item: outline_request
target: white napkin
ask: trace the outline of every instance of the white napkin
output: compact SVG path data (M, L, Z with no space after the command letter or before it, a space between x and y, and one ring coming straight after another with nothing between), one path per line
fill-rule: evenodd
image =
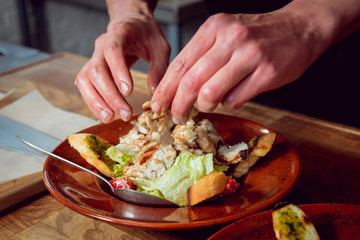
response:
M6 97L12 94L15 90L15 88L12 88L12 89L5 93L0 92L0 100L1 100Z
M65 111L57 108L53 106L42 96L38 90L34 90L20 99L0 110L0 115L2 115L20 122L61 140L66 139L68 135L72 134L86 128L97 124L99 122L81 115ZM46 157L39 157L26 154L21 152L17 152L0 147L0 183L4 182L30 174L41 171Z

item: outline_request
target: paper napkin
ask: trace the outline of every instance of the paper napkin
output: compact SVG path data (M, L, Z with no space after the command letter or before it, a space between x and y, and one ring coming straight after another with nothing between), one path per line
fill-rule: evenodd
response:
M0 115L8 117L56 138L63 141L69 135L91 126L98 124L97 121L81 115L59 109L50 104L41 94L38 90L34 90L15 102L1 109L0 110ZM30 174L41 171L46 157L40 157L10 150L0 147L0 183L1 183Z

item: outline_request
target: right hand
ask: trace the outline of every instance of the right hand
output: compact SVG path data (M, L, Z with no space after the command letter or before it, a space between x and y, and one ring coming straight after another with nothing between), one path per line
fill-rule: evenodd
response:
M132 91L133 87L133 81L129 70L136 61L140 58L150 63L150 69L148 75L148 84L150 91L154 92L156 87L166 70L168 65L170 53L170 48L159 26L156 22L151 11L146 3L140 0L123 0L120 5L119 1L115 2L109 8L110 21L107 30L107 32L98 37L95 43L95 49L92 56L76 77L76 84L84 99L91 110L101 121L106 123L111 121L117 113L124 120L129 120L132 115L132 109L124 97L129 95Z

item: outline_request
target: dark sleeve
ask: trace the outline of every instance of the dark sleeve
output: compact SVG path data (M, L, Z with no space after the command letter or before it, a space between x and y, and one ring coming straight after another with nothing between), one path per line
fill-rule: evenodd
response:
M284 6L290 2L289 0L205 0L205 4L207 8L209 16L221 12L228 13L263 13L268 12L279 9Z

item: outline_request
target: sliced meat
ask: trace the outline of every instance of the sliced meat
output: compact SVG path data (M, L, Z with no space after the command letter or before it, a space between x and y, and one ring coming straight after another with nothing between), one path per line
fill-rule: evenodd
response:
M121 145L121 147L125 147L130 149L134 151L136 155L137 154L138 154L142 148L149 140L145 138L145 135L139 132L137 128L133 127L128 133L122 137L120 139L119 145Z
M190 120L183 125L177 125L173 131L172 136L175 141L174 143L175 147L178 151L182 151L186 150L192 152L196 152L199 154L200 152L207 153L211 153L215 155L218 144L223 142L222 138L217 132L209 120L201 120L198 126L193 120Z
M220 146L217 152L216 159L221 165L231 165L237 163L241 161L247 157L248 146L246 143L242 142L232 146L224 145Z
M128 177L137 177L145 179L154 180L158 178L164 174L166 170L170 168L173 164L175 160L176 156L176 150L170 145L162 145L152 142L148 142L150 143L146 144L138 155L133 164L124 167L124 174Z
M211 140L215 145L217 147L218 145L223 143L223 139L222 138L218 133L211 122L207 119L204 119L199 122L199 127L205 129L208 135Z
M215 155L216 153L216 143L214 143L210 137L207 132L204 128L198 126L195 128L195 132L197 136L196 141L199 147L207 153L211 153Z
M196 126L194 121L190 120L183 125L177 125L173 131L172 136L174 140L174 145L176 149L177 150L181 151L186 150L188 150L192 148L196 148L197 146L196 140L197 136L195 129Z
M174 125L172 118L169 111L162 113L156 113L151 111L150 101L146 101L142 107L144 111L138 118L134 124L138 131L145 135L148 140L156 142L162 144L173 144L174 141L171 137L171 129Z

